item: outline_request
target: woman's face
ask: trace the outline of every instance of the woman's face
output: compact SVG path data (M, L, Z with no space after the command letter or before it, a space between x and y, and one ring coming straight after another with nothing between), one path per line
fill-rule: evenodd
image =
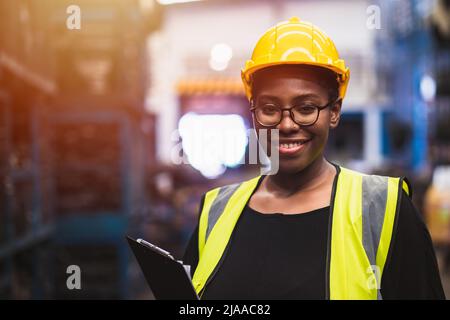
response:
M254 106L270 103L283 108L288 108L306 103L321 106L327 105L330 101L330 83L323 72L318 72L314 68L297 65L283 65L260 70L254 74L252 90ZM321 110L316 123L310 126L300 126L293 121L288 111L283 111L281 122L277 126L267 127L257 122L253 112L253 121L259 140L260 138L259 129L279 129L279 144L278 148L279 156L279 172L288 173L294 173L302 171L315 161L321 158L328 139L329 129L338 126L341 105L340 102L331 105L327 108ZM270 146L273 134L269 130L266 146ZM264 148L269 157L274 157L270 153L270 148Z

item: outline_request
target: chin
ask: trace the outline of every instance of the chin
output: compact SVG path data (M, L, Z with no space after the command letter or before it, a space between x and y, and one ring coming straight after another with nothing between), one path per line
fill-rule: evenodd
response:
M300 172L310 165L310 163L306 163L300 159L280 159L279 162L279 166L278 173L287 174L294 174Z

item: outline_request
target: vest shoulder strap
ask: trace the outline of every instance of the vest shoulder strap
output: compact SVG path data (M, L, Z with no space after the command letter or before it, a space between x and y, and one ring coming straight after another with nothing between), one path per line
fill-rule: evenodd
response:
M262 176L258 176L254 178L243 182L214 189L206 193L203 207L201 211L198 242L199 244L199 262L194 274L192 282L197 293L201 291L221 258L230 238L235 225L241 213L247 202ZM207 241L210 237L211 241Z
M330 299L373 298L381 297L378 288L380 284L382 274L389 250L397 211L401 188L408 194L410 189L403 179L376 175L368 175L340 167L341 171L338 178L334 201L332 229L332 238L340 240L331 242L330 289ZM368 274L375 273L375 285L369 289L367 285ZM344 266L355 265L352 272ZM347 290L341 290L344 286ZM359 263L359 267L354 264ZM359 258L355 261L355 257Z
M203 252L203 249L207 239L218 219L223 212L227 203L230 199L233 194L237 189L240 185L240 183L235 183L237 184L228 185L211 190L206 193L203 207L201 211L199 231L199 256L201 256Z

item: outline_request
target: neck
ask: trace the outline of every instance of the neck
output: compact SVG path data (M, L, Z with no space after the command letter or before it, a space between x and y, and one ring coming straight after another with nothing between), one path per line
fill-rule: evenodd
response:
M335 170L334 166L327 161L321 156L307 167L296 173L288 173L278 172L277 174L268 176L266 180L266 187L268 191L276 193L281 196L289 196L301 190L303 191L312 190L320 186L329 181L327 180L334 176Z

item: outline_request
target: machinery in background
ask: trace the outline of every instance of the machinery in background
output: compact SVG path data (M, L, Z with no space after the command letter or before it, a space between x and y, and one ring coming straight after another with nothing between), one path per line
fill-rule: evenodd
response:
M433 178L426 194L425 203L426 220L434 243L443 253L443 267L447 274L450 272L450 174L449 166L450 164L450 1L446 0L437 1L430 17L430 22L433 38L433 45L435 49L435 53L433 73L433 95L428 104L429 108L429 118L428 122L429 130L429 135L428 140L430 145L429 160L433 168Z
M67 28L68 8L73 2L56 0L0 2L0 11L9 18L0 19L0 179L0 295L4 298L20 299L39 298L64 298L101 299L130 297L130 286L140 279L133 279L130 256L124 236L131 230L138 230L140 218L148 207L144 180L148 162L154 161L154 117L145 110L144 105L148 80L146 38L161 22L161 11L158 5L142 7L143 1L121 1L81 0L76 3L83 17L80 30ZM67 268L72 265L80 266L82 290L69 290L66 283L68 275Z

